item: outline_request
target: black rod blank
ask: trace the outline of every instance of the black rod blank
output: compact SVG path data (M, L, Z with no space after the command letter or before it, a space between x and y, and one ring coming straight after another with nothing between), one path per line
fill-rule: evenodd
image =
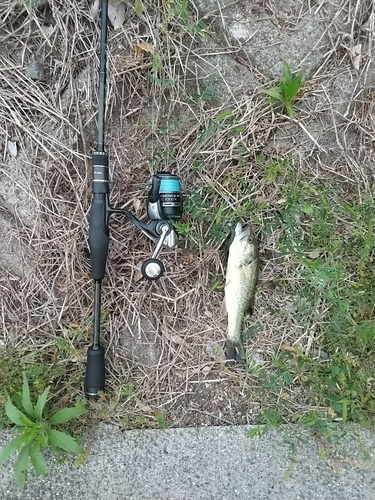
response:
M93 334L93 343L92 348L95 350L99 348L100 344L100 330L101 308L101 281L96 279L95 284L94 310Z
M108 0L102 0L101 7L101 29L98 110L98 139L96 151L92 153L92 201L90 210L89 231L89 241L92 277L95 283L94 314L93 327L93 344L88 348L85 381L85 392L88 397L97 397L100 391L104 390L105 384L105 369L104 348L100 344L101 300L101 284L104 277L108 252L109 238L109 216L110 212L109 201L109 168L108 155L104 149L105 103L106 68L107 28L108 8Z
M106 57L107 35L108 4L108 0L102 0L101 11L101 24L100 47L100 56L99 79L99 95L98 118L98 131L97 152L104 152L104 138L105 116L105 100L106 78Z

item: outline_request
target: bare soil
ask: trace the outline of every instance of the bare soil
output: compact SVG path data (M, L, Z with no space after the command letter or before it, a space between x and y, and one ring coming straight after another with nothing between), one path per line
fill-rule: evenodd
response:
M108 42L107 145L111 160L112 185L111 204L126 208L145 221L147 182L156 169L168 169L179 175L187 197L200 192L209 205L218 196L235 211L253 197L276 208L282 202L265 182L256 159L261 154L291 159L297 171L323 180L335 176L348 193L361 188L371 191L374 180L374 123L373 118L374 75L372 49L375 13L372 2L341 0L327 2L299 1L300 9L279 10L273 2L253 1L249 13L244 2L214 2L211 10L192 4L188 22L175 12L176 2L159 0L158 7L145 0L143 14L138 17L129 1L123 26L117 30L110 28ZM82 385L70 388L70 398L83 394L84 358L90 341L93 294L87 238L87 217L90 204L90 154L96 143L97 80L99 21L91 17L89 1L50 0L27 12L22 2L7 0L1 6L0 134L2 156L0 168L0 204L8 212L19 245L15 248L10 237L8 250L1 249L0 335L2 343L32 350L56 348L54 362L71 366L82 375ZM206 246L195 245L193 235L172 251L162 252L166 274L157 284L142 281L139 268L155 247L126 220L113 216L107 274L103 284L103 342L107 349L108 393L91 405L99 418L132 426L156 425L154 416L160 411L168 426L217 425L254 423L261 404L256 373L225 365L223 357L226 323L219 315L222 292L214 283L224 281L225 265L223 242L208 242L210 223L186 213L182 221L195 227ZM284 344L312 345L308 334L302 331L295 320L286 283L297 278L289 274L287 263L277 248L278 234L264 234L260 223L257 228L262 266L254 316L243 326L259 325L259 330L246 344L248 354L265 368ZM258 90L273 84L287 55L294 72L308 63L307 82L297 102L294 124L267 104ZM219 128L206 141L198 142L199 132L229 107L243 131L239 136L228 136L228 127ZM46 81L32 81L25 76L25 68L36 58L46 67ZM212 102L194 103L191 96L202 93L212 76L218 81ZM162 62L159 85L150 75L156 55ZM13 159L6 141L16 141L19 154ZM263 50L257 32L275 44ZM361 43L361 59L354 64L353 47ZM195 26L200 15L208 30L202 34ZM64 339L71 350L60 350L59 339ZM10 223L6 218L1 226L5 234ZM204 194L208 185L215 197ZM195 167L204 157L204 168ZM310 40L300 46L298 40Z

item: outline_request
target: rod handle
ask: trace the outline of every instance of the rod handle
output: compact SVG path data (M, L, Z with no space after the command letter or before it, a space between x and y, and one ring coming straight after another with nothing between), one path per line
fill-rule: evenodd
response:
M106 194L94 194L90 211L89 232L89 242L91 262L92 274L94 280L102 280L105 275L106 264L108 252L109 240L108 215Z
M99 345L96 349L92 346L88 348L87 355L86 373L85 380L85 392L87 396L93 398L98 397L99 391L103 391L105 386L105 371L104 350L103 346Z

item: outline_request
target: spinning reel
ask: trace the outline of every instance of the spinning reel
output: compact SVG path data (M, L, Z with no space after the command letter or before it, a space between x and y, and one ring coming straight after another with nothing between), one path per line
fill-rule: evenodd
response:
M152 220L147 224L142 223L127 211L120 211L125 214L133 224L149 238L156 243L156 247L151 257L142 264L141 270L143 277L149 280L158 280L163 274L165 269L163 264L158 258L160 252L164 246L170 249L174 248L177 244L177 235L173 226L173 222L179 220L182 215L182 196L180 190L180 183L178 177L173 174L166 172L159 172L151 177L150 188L148 193L147 208L148 217Z

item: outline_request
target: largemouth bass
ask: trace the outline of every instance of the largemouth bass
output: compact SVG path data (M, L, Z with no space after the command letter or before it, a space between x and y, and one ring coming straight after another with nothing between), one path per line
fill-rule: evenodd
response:
M256 285L258 280L259 268L259 258L258 249L254 235L249 226L242 229L242 225L239 221L235 228L233 238L229 248L225 288L225 295L221 311L223 315L228 314L228 327L226 345L226 359L244 362L246 356L241 338L242 323L246 312L253 313L253 308Z

